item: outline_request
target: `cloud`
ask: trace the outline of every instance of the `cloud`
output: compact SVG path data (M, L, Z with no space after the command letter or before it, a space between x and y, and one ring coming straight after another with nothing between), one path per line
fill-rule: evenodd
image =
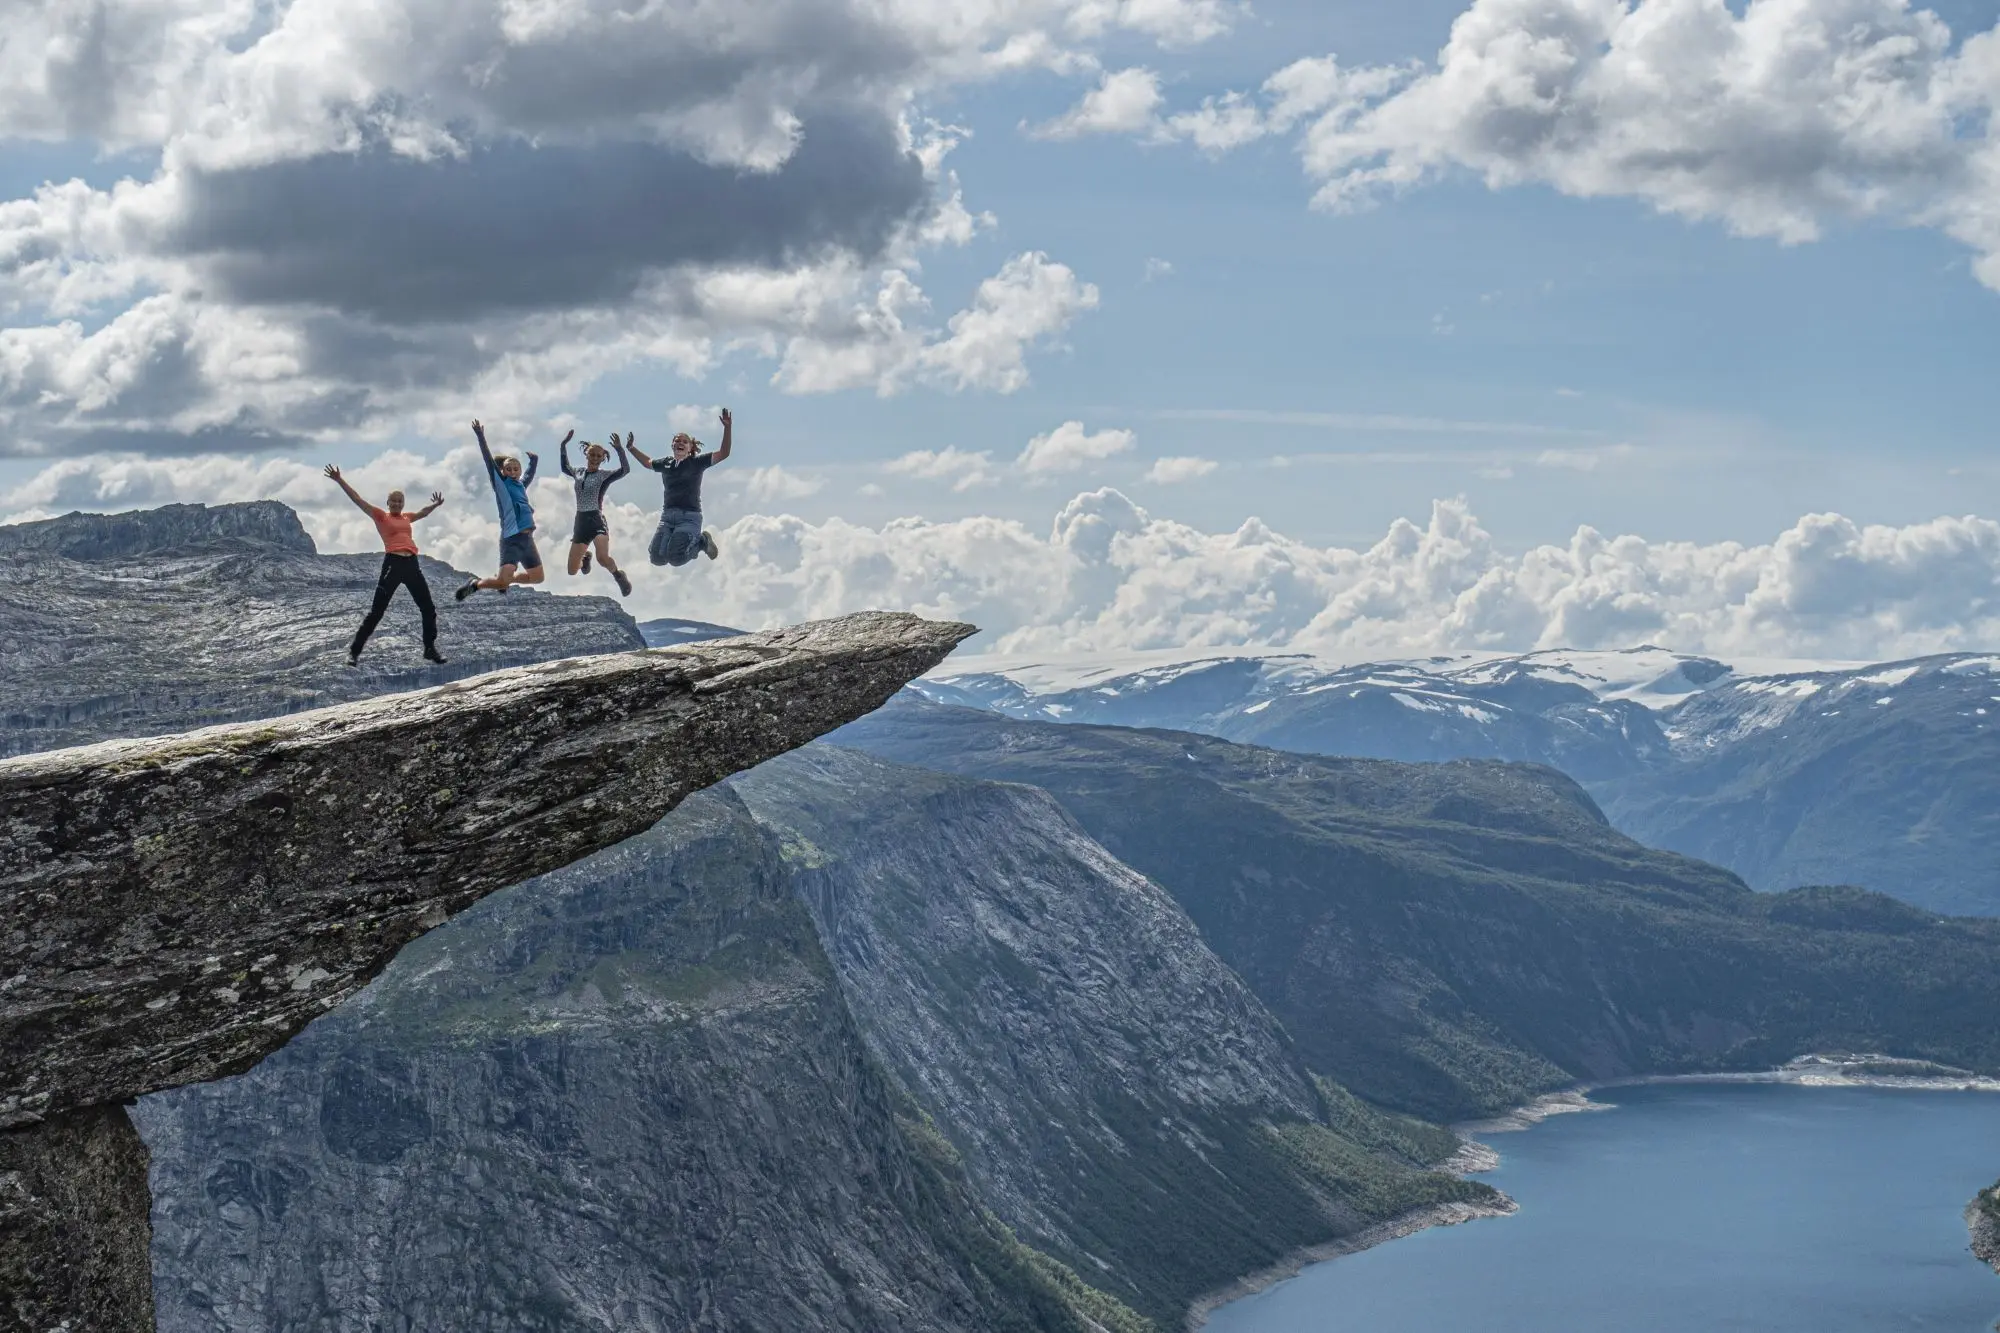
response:
M954 446L937 451L921 450L908 452L884 465L889 473L924 480L950 482L954 491L962 492L999 483L1000 476L988 451L963 451Z
M438 401L476 398L492 420L532 421L610 372L645 365L698 377L731 357L768 358L784 391L1018 390L1030 355L1097 303L1097 291L1068 268L1030 249L935 315L915 276L925 249L965 243L994 220L968 209L946 158L966 131L924 122L918 107L955 89L1024 71L1101 69L1098 42L1186 45L1225 31L1238 7L1208 0L746 0L732 5L524 4L506 0L388 0L346 7L317 0L134 0L133 4L9 5L0 61L0 138L55 141L130 165L115 186L62 181L0 203L0 452L186 447L199 439L270 446L409 428L439 432Z
M1174 266L1170 261L1156 257L1149 257L1145 260L1142 280L1149 283L1167 278L1175 272Z
M1398 520L1370 547L1313 546L1253 520L1217 533L1154 516L1117 491L1100 488L1072 498L1044 530L986 515L944 522L897 518L878 527L717 506L725 557L670 576L641 568L630 609L641 615L671 612L729 624L773 625L871 607L898 607L982 624L984 648L1024 651L1280 645L1358 658L1478 649L1615 648L1646 641L1697 653L1873 659L1990 647L2000 636L2000 522L1968 515L1900 526L1862 525L1837 514L1809 514L1764 544L1668 542L1580 527L1565 540L1516 553L1501 550L1463 501L1436 501L1425 523ZM294 460L223 457L61 459L0 499L0 513L28 518L78 507L99 509L272 496L294 505L325 550L378 550L372 525L309 465ZM463 447L434 462L394 451L346 471L363 493L446 491L447 507L418 527L426 550L477 569L493 562L496 524L473 450ZM625 483L613 490L609 516L618 550L634 552L653 524L658 491ZM560 478L534 489L552 531L569 502ZM558 591L602 591L602 585L556 579Z
M754 506L771 506L810 496L822 490L825 484L822 478L802 476L777 464L746 470L737 476L746 502Z
M1107 429L1094 434L1087 432L1081 421L1066 421L1052 431L1031 439L1018 459L1020 468L1031 477L1078 471L1092 464L1131 450L1136 444L1136 435L1129 430Z
M1029 131L1032 137L1054 140L1071 139L1092 134L1134 134L1148 129L1156 123L1156 112L1164 100L1158 74L1148 69L1136 67L1104 73L1097 87L1087 92L1076 105L1062 115Z
M1176 484L1200 479L1216 471L1219 466L1215 460L1197 456L1169 456L1156 459L1145 475L1145 480L1157 484Z
M1186 141L1214 154L1276 135L1293 135L1320 207L1336 211L1365 207L1386 195L1466 172L1495 189L1538 183L1579 198L1630 197L1676 217L1721 223L1736 234L1801 244L1840 220L1871 219L1939 228L1976 251L1979 279L2000 290L2000 140L1993 129L2000 104L2000 27L1958 41L1938 15L1900 0L1641 0L1472 0L1434 62L1349 67L1326 55L1292 63L1251 93L1223 93L1186 112L1153 115L1125 132Z
M812 314L811 331L790 339L774 382L793 392L823 392L871 386L883 397L901 393L914 383L954 390L983 389L1010 394L1028 384L1027 353L1059 335L1078 315L1098 306L1099 289L1039 251L1015 256L976 289L972 305L952 316L942 331L911 322L928 304L920 289L900 270L885 273L872 301L827 302Z

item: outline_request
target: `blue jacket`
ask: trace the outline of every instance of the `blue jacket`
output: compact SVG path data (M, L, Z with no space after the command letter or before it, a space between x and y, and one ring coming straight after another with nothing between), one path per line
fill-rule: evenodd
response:
M495 497L503 540L535 528L534 511L527 495L527 486L533 483L538 464L538 456L531 452L525 453L528 462L521 479L511 479L500 473L482 432L476 432L479 447Z

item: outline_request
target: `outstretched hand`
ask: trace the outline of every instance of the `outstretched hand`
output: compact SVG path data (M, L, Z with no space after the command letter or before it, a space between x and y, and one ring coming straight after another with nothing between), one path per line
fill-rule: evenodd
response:
M342 481L342 475L340 469L335 465L331 464L327 464L323 469L324 476L337 482Z
M573 428L566 433L561 442L564 446L574 438L575 432Z
M479 419L473 419L471 423L471 428L475 434L483 438L483 427Z
M430 498L433 507L441 506L444 502L444 498L441 491L433 491Z
M719 422L726 429L731 427L733 418L730 409L723 407L719 413Z
M608 440L610 447L615 449L621 446L620 435L614 431L609 435Z

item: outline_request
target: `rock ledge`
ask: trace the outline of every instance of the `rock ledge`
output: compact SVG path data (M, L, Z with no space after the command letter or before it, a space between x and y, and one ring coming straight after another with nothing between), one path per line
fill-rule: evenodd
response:
M882 612L695 645L577 659L507 670L424 691L155 739L112 742L0 761L0 1130L246 1069L370 980L406 942L483 896L640 833L691 793L866 714L948 654L973 628Z

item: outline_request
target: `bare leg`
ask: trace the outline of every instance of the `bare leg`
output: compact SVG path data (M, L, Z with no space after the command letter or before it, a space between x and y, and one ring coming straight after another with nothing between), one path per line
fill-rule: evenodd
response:
M541 565L514 575L511 581L517 584L538 584L544 581L546 574L546 565Z
M583 543L572 543L569 548L566 573L573 577L578 574L588 545ZM601 549L603 540L600 536L598 540Z
M481 580L477 583L478 588L504 591L511 583L525 581L515 577L516 565L507 564L500 567L498 574L493 578Z
M594 538L596 562L606 571L615 575L619 568L610 554L610 539L608 534L601 533ZM575 557L573 548L573 562Z

